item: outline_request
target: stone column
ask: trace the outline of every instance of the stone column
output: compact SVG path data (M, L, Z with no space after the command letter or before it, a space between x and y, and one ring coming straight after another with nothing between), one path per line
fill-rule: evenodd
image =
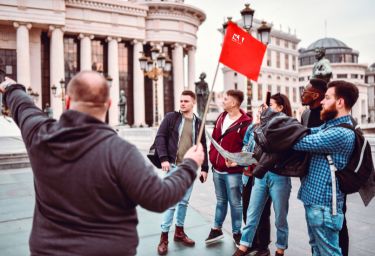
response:
M30 70L30 47L29 30L32 26L30 23L26 24L19 23L14 21L13 25L17 30L16 34L16 38L17 66L17 82L21 83L27 88L31 85Z
M160 126L161 121L165 114L164 111L164 78L163 74L162 74L158 76L157 86L158 100L158 122ZM156 46L160 51L160 53L162 53L163 43L161 43Z
M183 49L181 44L176 43L174 46L173 53L172 51L173 59L173 71L174 91L174 109L177 110L179 109L179 105L180 97L181 94L184 89L183 68Z
M196 51L195 47L191 46L188 52L188 89L193 91L194 93L195 91L195 55Z
M81 71L86 70L92 70L92 57L91 52L92 54L91 45L91 40L95 37L92 35L79 34L80 44L80 69Z
M54 85L57 88L56 95L51 94L51 107L53 111L53 118L59 118L63 111L64 101L64 96L61 87L60 83L61 79L65 80L64 67L64 52L63 33L63 29L60 27L50 26L49 28L51 32L50 55L50 86Z
M143 72L140 66L139 59L141 56L141 52L143 52L143 43L134 39L133 44L133 94L134 98L133 102L134 106L134 126L145 126L145 98L144 77Z
M107 40L108 44L108 74L112 79L110 91L110 97L112 100L112 105L109 110L109 124L113 126L119 124L119 109L118 105L119 101L119 95L120 91L119 86L119 71L118 48L118 42L122 40L120 39L113 38L108 36Z

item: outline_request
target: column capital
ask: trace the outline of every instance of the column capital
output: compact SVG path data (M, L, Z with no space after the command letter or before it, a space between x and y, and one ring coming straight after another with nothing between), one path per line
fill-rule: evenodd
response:
M63 26L49 25L49 32L51 32L56 29L60 29L62 32L65 32L65 27Z
M83 38L87 37L91 40L94 39L95 36L91 34L88 34L80 33L78 36L79 39L83 39Z
M135 39L131 41L132 46L133 45L138 43L142 43L140 44L144 45L146 44L146 42L142 40Z
M109 42L113 40L116 40L118 43L122 41L122 38L120 37L114 37L108 36L106 39L107 42Z
M16 28L19 28L21 26L26 26L26 28L30 30L32 28L32 24L31 23L19 22L13 22L13 26Z
M183 45L180 43L174 43L173 45L172 43L172 48L182 47Z
M192 45L188 46L187 45L187 50L190 51L196 51L197 47Z

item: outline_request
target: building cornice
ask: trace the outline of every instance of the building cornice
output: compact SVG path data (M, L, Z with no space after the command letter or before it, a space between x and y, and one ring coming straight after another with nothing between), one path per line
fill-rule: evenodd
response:
M66 0L66 7L71 7L87 9L95 10L103 12L104 11L113 12L130 15L135 16L139 16L146 17L148 8L145 6L140 5L118 0Z

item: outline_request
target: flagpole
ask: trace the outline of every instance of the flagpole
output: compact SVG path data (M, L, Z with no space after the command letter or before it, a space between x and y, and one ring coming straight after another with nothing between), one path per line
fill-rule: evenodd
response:
M201 124L202 124L200 127L198 136L196 141L197 141L198 144L201 140L203 133L203 129L205 125L207 113L208 113L209 105L209 104L211 101L213 93L214 86L215 84L218 71L220 63L218 60L218 62L215 73L213 81L209 95L206 103L205 110L203 116L201 120Z

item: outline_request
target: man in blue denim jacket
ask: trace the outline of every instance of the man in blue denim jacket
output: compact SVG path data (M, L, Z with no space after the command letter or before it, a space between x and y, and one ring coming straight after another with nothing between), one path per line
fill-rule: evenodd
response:
M344 195L340 190L336 179L336 193L331 192L333 191L331 172L326 156L331 155L335 166L339 170L343 169L348 163L354 148L355 135L353 131L348 129L336 126L342 123L352 124L350 116L350 111L357 100L359 93L357 88L354 84L344 81L334 81L327 84L328 89L322 102L322 110L320 114L321 118L325 122L321 127L311 128L311 134L304 137L295 144L293 148L296 150L307 151L312 153L308 174L302 179L301 187L298 194L298 198L304 203L305 213L313 256L324 255L336 256L342 254L339 245L339 231L341 230L343 222L343 211ZM335 196L337 200L337 214L335 214L335 204L333 203Z

